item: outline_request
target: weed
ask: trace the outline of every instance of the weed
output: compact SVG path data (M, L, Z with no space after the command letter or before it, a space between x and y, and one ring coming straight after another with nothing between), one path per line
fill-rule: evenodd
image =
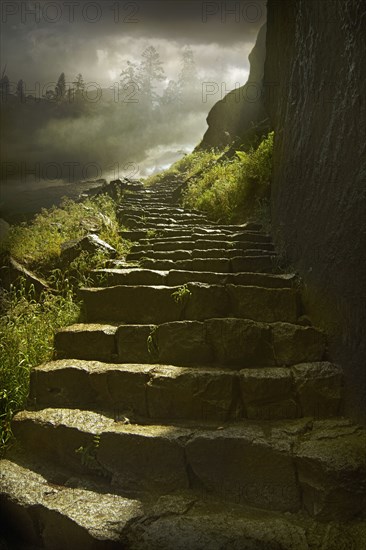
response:
M79 448L75 449L75 453L80 455L81 463L84 467L106 478L109 475L105 468L100 464L97 458L97 451L100 444L100 435L94 435L92 442L86 446L80 446Z
M155 337L156 327L154 327L151 332L147 339L147 347L149 355L153 357L157 357L158 355L158 349Z
M172 297L176 303L177 304L182 304L186 302L190 297L193 293L191 292L186 284L184 284L176 291L171 294Z

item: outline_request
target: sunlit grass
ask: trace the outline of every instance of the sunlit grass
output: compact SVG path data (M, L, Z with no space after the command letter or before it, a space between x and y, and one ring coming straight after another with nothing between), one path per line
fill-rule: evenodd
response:
M8 239L8 249L13 257L25 263L30 267L43 273L57 267L61 251L61 244L67 241L81 238L90 233L97 233L99 237L115 248L120 256L127 252L129 243L122 239L119 234L120 227L117 220L117 203L107 195L100 196L80 202L75 202L69 199L65 199L61 206L42 210L31 223L12 227Z
M1 291L0 330L0 452L4 450L11 439L11 420L15 412L24 408L29 391L29 381L31 369L35 366L52 358L54 332L61 327L72 324L78 320L80 315L80 305L77 298L77 289L88 284L91 270L104 267L108 256L102 252L91 254L84 251L70 264L63 265L60 261L61 243L80 238L93 231L116 249L119 258L128 251L130 243L119 236L120 227L117 218L117 204L108 196L102 195L79 203L66 199L61 207L44 210L30 223L12 227L6 245L7 251L16 259L44 277L51 290L43 292L41 296L36 296L34 289L26 290L25 281L20 281L8 291Z
M272 169L273 131L261 142L257 149L253 149L248 152L238 151L233 158L224 158L214 163L201 173L198 172L197 176L192 178L184 194L183 201L184 206L201 210L210 216L213 220L230 223L241 222L251 219L257 219L262 216L269 199Z
M24 285L20 284L18 288L14 288L9 292L2 292L1 299L2 315L0 319L0 452L4 450L11 437L10 422L15 412L24 408L29 392L29 378L32 367L52 358L53 348L53 337L55 330L63 326L76 322L80 313L80 308L74 299L72 289L66 285L56 293L46 292L36 301L33 290L26 291Z
M207 170L222 154L224 152L213 149L210 150L193 152L185 155L177 161L169 168L162 173L156 174L145 179L144 184L148 186L163 182L172 178L173 177L179 177L183 181L192 177L204 170Z

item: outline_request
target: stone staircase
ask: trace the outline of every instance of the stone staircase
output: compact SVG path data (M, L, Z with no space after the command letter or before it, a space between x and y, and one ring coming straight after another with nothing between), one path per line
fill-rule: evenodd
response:
M17 413L12 424L17 443L0 464L0 501L3 532L9 548L86 549L132 549L320 550L364 549L366 532L364 515L366 468L366 431L342 416L342 371L329 360L325 335L304 317L297 276L280 272L272 241L255 223L239 226L214 224L199 212L184 210L174 203L175 184L166 183L147 188L132 183L119 208L124 237L136 241L125 261L115 261L106 269L93 272L94 287L81 290L87 322L62 329L55 336L55 360L33 369L28 410Z

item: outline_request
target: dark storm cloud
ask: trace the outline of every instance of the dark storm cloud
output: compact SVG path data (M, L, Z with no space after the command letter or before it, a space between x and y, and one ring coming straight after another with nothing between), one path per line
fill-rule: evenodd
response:
M55 0L51 1L19 0L2 0L1 5L2 24L14 31L17 25L17 30L48 27L65 30L71 25L82 33L94 33L99 36L125 33L142 35L152 38L182 39L200 43L209 43L215 40L221 43L228 43L242 40L244 36L254 36L265 20L265 0L214 0L210 1L196 0L107 0L90 1L86 0Z
M259 28L265 19L265 0L220 1L182 0L101 0L97 1L77 0L36 1L32 0L2 0L1 5L1 65L7 63L10 78L38 78L45 80L61 70L85 71L99 60L97 50L108 52L116 50L117 40L122 41L125 53L136 58L141 52L136 50L139 43L163 40L174 43L181 47L186 44L201 46L216 44L218 51L239 43L253 43ZM244 68L246 56L244 52L242 64Z

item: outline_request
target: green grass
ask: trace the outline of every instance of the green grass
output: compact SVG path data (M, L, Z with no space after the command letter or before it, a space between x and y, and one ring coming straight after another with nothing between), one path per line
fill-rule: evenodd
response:
M168 169L163 172L149 177L144 180L144 185L152 185L169 180L170 178L179 176L183 181L192 177L205 170L212 165L222 155L223 151L212 149L211 150L194 152L185 155L175 163Z
M45 279L51 289L37 297L33 289L26 290L25 281L21 281L7 292L2 290L0 297L0 452L4 451L11 439L11 420L15 412L25 407L28 395L30 372L33 367L52 358L54 333L57 329L79 321L81 308L77 298L77 288L89 284L90 270L105 267L107 256L102 253L90 254L83 252L69 265L62 265L60 259L61 243L82 237L94 231L102 238L116 249L119 257L128 251L130 243L121 239L119 233L120 227L117 220L117 205L107 194L78 203L66 199L61 207L44 210L30 223L12 227L5 248L13 257Z
M80 306L75 302L71 288L66 286L56 294L49 292L44 292L38 302L32 290L26 291L24 285L20 285L9 292L3 292L1 298L2 314L0 318L0 450L1 453L11 438L10 422L15 412L24 408L29 392L29 378L32 367L52 358L54 332L59 328L76 322L80 313Z
M269 202L272 166L273 140L274 136L273 131L262 141L258 147L247 152L238 151L233 158L227 158L213 163L203 172L192 178L184 194L183 203L185 207L197 209L206 213L214 220L226 223L239 223L250 220L259 220L268 217L268 206Z
M108 195L103 195L78 203L66 198L61 206L48 209L43 209L29 225L25 223L11 228L8 240L7 246L12 256L43 275L47 276L49 272L58 267L62 242L81 238L89 233L96 232L102 240L107 242L116 249L119 255L125 254L128 250L129 243L121 238L118 232L120 228L118 223L116 210L117 204Z

